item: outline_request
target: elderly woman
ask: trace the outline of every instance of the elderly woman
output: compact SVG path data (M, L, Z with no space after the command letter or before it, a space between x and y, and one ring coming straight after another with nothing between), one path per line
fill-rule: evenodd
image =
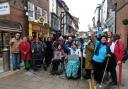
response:
M23 37L23 42L20 43L19 49L21 54L21 58L25 65L25 69L28 70L29 70L30 66L29 60L30 61L31 60L30 51L30 45L28 41L27 43L27 37Z
M43 52L44 54L44 48L42 42L38 40L40 39L36 38L31 44L32 58L32 64L33 68L35 71L39 69L37 68L40 68L42 63L41 63L43 59L43 54L44 56Z
M49 37L48 36L47 41L45 41L46 46L45 49L45 61L46 67L45 65L45 70L47 70L47 69L51 63L51 61L53 57L53 50L52 39L53 38Z
M105 62L106 56L110 56L111 50L110 52L110 47L106 44L107 40L106 36L101 36L99 40L100 41L96 41L95 46L94 54L92 58L92 60L94 67L94 78L96 82L97 83L101 83L103 75L104 69L105 69L106 61Z
M90 40L86 48L85 64L85 68L86 74L85 78L88 79L92 78L91 77L91 70L93 69L93 65L91 59L92 61L92 57L94 52L94 43L91 41Z
M111 50L114 54L116 57L117 64L119 65L119 78L118 82L121 86L123 84L122 77L122 61L124 54L124 45L120 38L119 34L115 34L114 36L113 34L113 41L111 45ZM113 74L113 73L112 72L112 74Z

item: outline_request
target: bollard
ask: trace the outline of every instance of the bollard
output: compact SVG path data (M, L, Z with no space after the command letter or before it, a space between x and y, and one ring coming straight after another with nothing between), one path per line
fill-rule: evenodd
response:
M3 51L3 68L4 72L11 70L10 69L10 52L8 48L4 48Z

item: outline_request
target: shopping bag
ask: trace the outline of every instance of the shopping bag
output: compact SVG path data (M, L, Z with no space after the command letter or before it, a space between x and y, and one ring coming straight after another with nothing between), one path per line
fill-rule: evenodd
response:
M25 63L25 69L29 69L30 68L30 64L28 60L26 58Z

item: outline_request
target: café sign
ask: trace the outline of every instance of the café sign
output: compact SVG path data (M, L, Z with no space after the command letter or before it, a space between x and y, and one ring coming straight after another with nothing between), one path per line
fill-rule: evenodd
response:
M6 3L0 3L0 15L5 15L10 14L10 6L8 2L4 2Z

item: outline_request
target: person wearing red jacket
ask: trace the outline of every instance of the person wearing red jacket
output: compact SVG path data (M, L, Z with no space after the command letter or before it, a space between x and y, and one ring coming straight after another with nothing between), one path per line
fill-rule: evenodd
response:
M21 55L21 59L24 63L26 71L27 70L29 70L30 66L30 62L29 62L31 59L30 46L29 42L27 41L27 37L23 37L23 42L20 43L20 47L19 48Z
M124 50L125 48L123 43L120 38L120 35L118 34L114 34L113 36L113 40L115 44L114 45L114 49L113 50L116 57L117 63L119 66L119 78L118 83L119 85L123 85L122 74L122 61L124 54Z

